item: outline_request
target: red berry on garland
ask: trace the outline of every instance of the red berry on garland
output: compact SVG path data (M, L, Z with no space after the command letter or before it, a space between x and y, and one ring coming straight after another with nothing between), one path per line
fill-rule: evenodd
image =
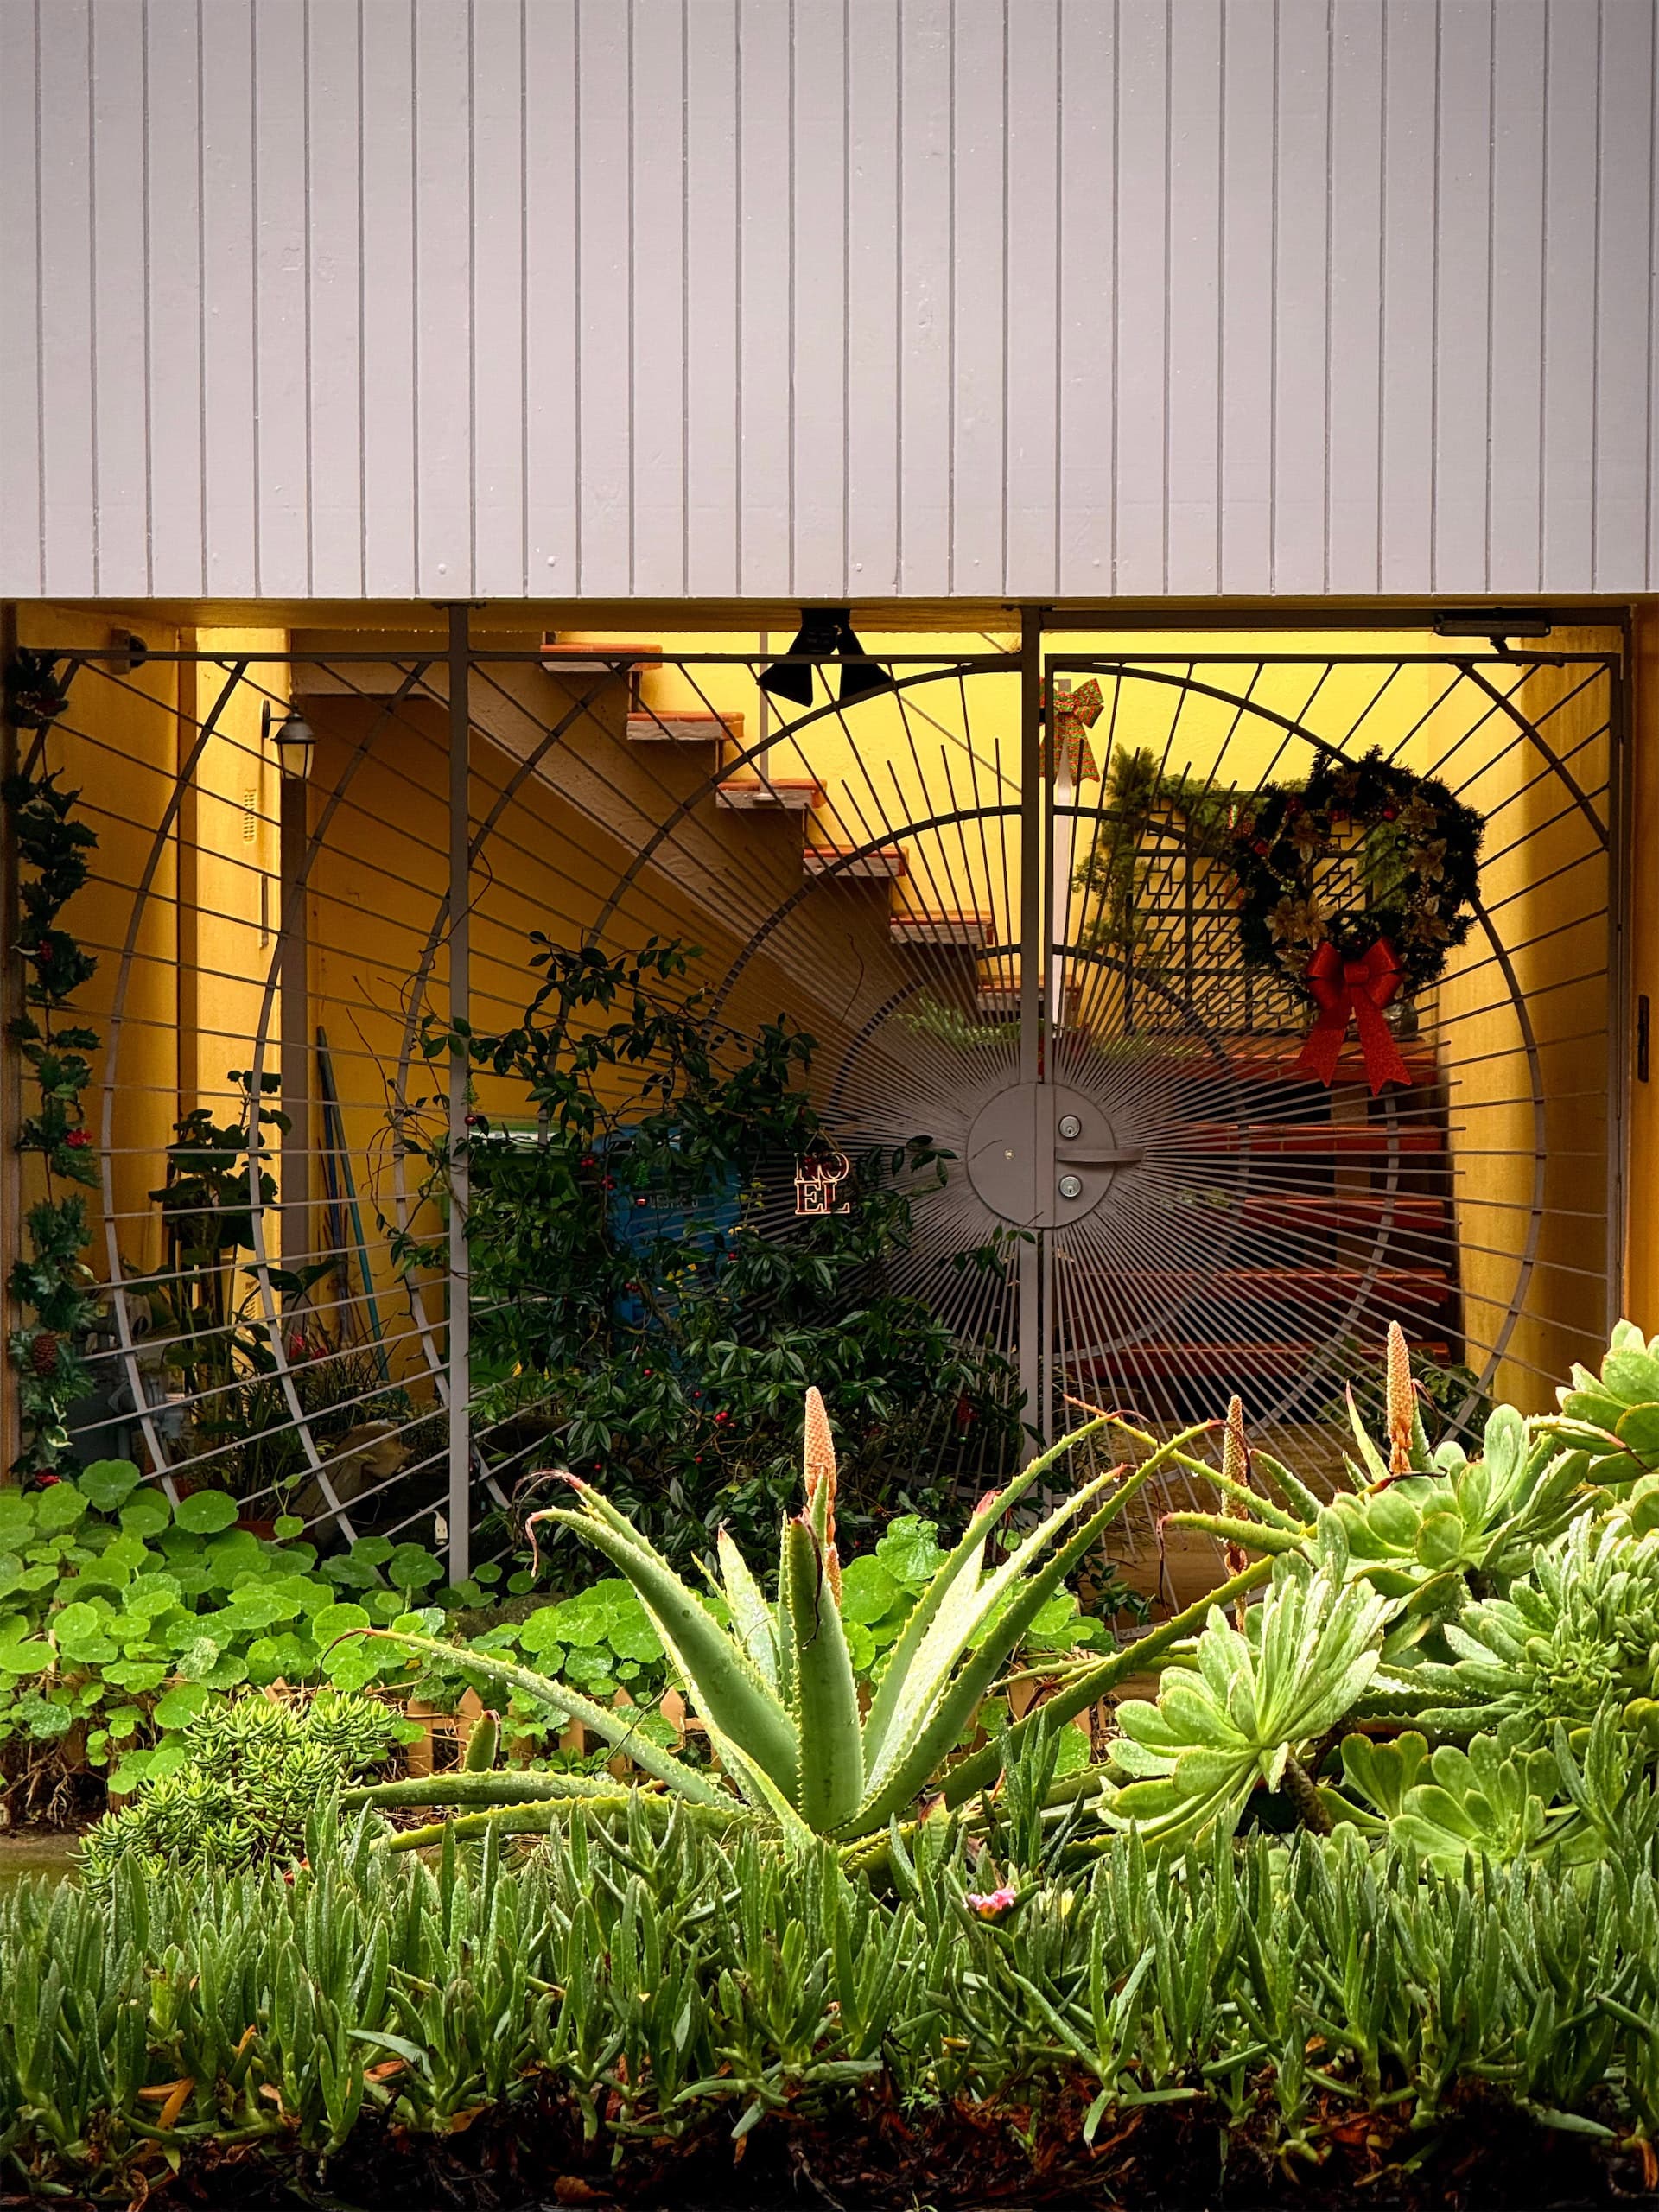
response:
M77 1150L86 1149L92 1141L90 1135L85 1129L78 1128L68 1132L64 1141L68 1148Z
M43 939L37 948L36 957L41 961L48 961L53 957L54 950L52 941L48 939Z
M42 1488L47 1487L58 1486L62 1479L55 1474L48 1472L41 1474L37 1478L39 1486Z
M48 1380L57 1374L60 1364L60 1346L58 1338L54 1332L43 1330L37 1334L31 1344L29 1356L32 1370L37 1377Z

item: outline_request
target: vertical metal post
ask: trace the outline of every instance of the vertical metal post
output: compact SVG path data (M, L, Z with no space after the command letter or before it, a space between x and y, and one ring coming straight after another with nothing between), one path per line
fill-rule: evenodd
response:
M289 1124L281 1141L280 1217L282 1227L282 1264L295 1269L309 1257L312 1245L310 1205L308 895L303 881L308 839L308 781L305 776L284 772L278 763L280 913L283 926L278 950L280 1045L279 1065L281 1108Z
M1630 896L1631 752L1625 724L1631 626L1627 617L1624 627L1624 654L1608 665L1608 970L1606 1015L1608 1049L1606 1133L1607 1164L1606 1324L1607 1332L1629 1311L1625 1281L1631 1058L1634 1045L1631 992Z
M1020 1075L1022 1086L1033 1087L1034 1141L1039 1141L1034 1091L1044 1074L1043 1022L1047 931L1045 925L1045 819L1042 746L1042 623L1039 611L1027 606L1021 613L1020 676ZM1044 1322L1042 1231L1029 1230L1018 1244L1018 1370L1027 1423L1039 1439L1046 1440L1052 1421L1043 1337ZM1036 1448L1028 1437L1027 1457Z
M470 1058L463 1046L450 1060L448 1087L448 1147L450 1201L448 1224L448 1560L451 1584L461 1582L470 1572L471 1436L470 1432L470 1273L467 1227L469 1191L467 1130ZM463 1032L470 1019L469 620L466 604L449 607L448 670L449 734L448 1011L451 1027Z

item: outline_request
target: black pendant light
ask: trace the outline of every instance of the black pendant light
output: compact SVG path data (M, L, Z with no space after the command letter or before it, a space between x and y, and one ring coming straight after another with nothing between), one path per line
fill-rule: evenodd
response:
M758 678L760 686L770 695L808 709L813 699L813 667L802 656L836 658L842 664L838 696L842 704L851 704L873 691L892 687L892 675L865 652L851 626L849 607L803 607L799 628L785 658L769 664Z

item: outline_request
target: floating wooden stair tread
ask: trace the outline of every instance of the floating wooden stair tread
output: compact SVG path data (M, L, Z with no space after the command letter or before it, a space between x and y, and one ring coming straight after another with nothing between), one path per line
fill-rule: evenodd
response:
M1017 978L1012 982L981 982L976 990L976 1008L981 1014L1012 1020L1020 1018L1021 1012L1021 985ZM1074 987L1068 987L1065 994L1062 1013L1063 1027L1074 1037L1079 1033L1077 1019L1082 994Z
M626 735L632 742L708 743L728 738L741 744L743 732L743 714L740 711L725 714L702 710L674 710L660 712L644 709L630 712L626 719Z
M543 665L550 674L608 673L622 676L661 665L661 645L654 642L620 641L562 639L556 634L545 634L542 639Z
M1187 1380L1215 1380L1247 1384L1254 1379L1292 1379L1308 1375L1311 1363L1332 1355L1331 1343L1302 1341L1279 1343L1168 1343L1135 1345L1067 1358L1068 1375L1081 1380L1091 1376L1120 1379L1130 1374ZM1338 1398L1350 1371L1364 1371L1384 1357L1385 1344L1380 1337L1373 1343L1344 1347L1342 1365L1334 1365L1327 1383L1331 1398ZM1450 1346L1444 1341L1417 1338L1402 1316L1406 1335L1416 1351L1440 1364L1450 1361Z
M894 845L869 849L844 846L808 843L804 853L804 870L809 875L830 875L838 880L858 881L900 880L907 874L908 861L905 848Z
M1309 1194L1273 1192L1224 1201L1213 1209L1217 1220L1241 1217L1282 1224L1287 1217L1296 1222L1302 1235L1320 1228L1374 1231L1383 1222L1404 1233L1444 1236L1447 1232L1446 1201L1440 1197L1357 1190Z
M1084 1283L1097 1278L1152 1295L1251 1296L1305 1304L1347 1299L1367 1285L1417 1306L1441 1305L1452 1294L1452 1287L1440 1268L1382 1268L1372 1272L1353 1268L1274 1268L1208 1271L1131 1268L1105 1272L1084 1262L1067 1265L1069 1279Z
M967 949L979 951L994 941L994 916L982 912L897 912L889 917L890 933L894 944Z
M1180 1130L1179 1145L1160 1152L1165 1161L1176 1161L1183 1152L1200 1156L1217 1152L1249 1151L1253 1154L1291 1154L1348 1157L1385 1156L1395 1151L1422 1154L1442 1154L1447 1147L1444 1131L1429 1126L1393 1129L1382 1123L1313 1122L1225 1122L1191 1123Z
M747 777L729 779L718 784L715 798L717 807L731 810L772 810L806 814L824 804L825 792L812 779Z

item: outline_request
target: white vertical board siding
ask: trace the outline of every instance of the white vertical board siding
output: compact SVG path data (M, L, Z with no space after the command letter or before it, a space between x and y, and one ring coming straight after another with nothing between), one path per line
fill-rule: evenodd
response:
M1656 12L1651 0L0 0L0 265L10 313L0 371L0 591L10 595L1062 597L1620 592L1659 589L1656 447Z

